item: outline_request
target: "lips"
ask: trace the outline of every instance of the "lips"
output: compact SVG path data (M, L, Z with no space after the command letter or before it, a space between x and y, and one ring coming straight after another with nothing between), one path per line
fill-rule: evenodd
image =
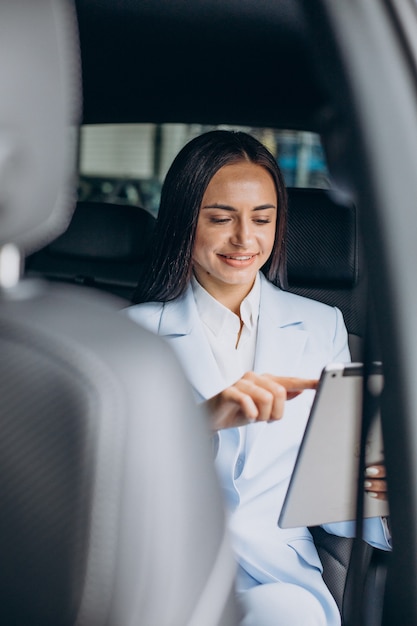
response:
M238 260L248 260L258 255L254 254L240 255L233 254L231 255L223 254L218 255L220 256L227 259Z
M231 255L225 254L218 254L219 257L224 263L233 267L243 267L250 266L254 262L258 255L259 254L229 254Z
M240 256L221 255L228 259L230 259L240 261L245 261L250 259L254 257L256 255L241 256Z

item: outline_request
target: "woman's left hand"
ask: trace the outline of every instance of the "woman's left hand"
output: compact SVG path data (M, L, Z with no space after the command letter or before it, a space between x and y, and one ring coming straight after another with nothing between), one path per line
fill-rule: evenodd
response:
M365 470L365 478L364 487L367 494L371 497L381 500L387 500L388 498L387 494L386 471L384 464L375 464L368 466Z

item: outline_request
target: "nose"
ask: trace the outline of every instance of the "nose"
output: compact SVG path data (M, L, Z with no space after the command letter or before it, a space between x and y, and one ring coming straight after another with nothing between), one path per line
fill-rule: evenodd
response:
M236 222L231 238L231 243L235 246L248 248L253 240L252 224L251 220L242 218Z

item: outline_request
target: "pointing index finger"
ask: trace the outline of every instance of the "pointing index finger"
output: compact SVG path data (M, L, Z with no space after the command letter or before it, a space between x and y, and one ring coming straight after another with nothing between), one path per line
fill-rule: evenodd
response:
M316 390L319 382L317 379L307 379L292 377L279 377L271 375L265 375L271 378L275 382L281 385L286 389L287 395L287 400L291 400L299 395L305 390Z
M318 385L318 379L307 379L292 377L282 377L272 376L273 380L284 387L287 391L296 392L301 392L305 390L316 390Z

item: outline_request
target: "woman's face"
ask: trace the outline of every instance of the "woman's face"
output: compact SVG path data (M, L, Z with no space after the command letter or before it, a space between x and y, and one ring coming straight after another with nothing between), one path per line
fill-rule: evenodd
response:
M222 294L233 292L244 298L252 287L258 270L263 266L271 254L274 244L277 215L277 195L273 179L269 172L261 166L245 161L224 166L213 176L204 194L198 219L193 255L193 268L198 281L212 295L222 301Z

